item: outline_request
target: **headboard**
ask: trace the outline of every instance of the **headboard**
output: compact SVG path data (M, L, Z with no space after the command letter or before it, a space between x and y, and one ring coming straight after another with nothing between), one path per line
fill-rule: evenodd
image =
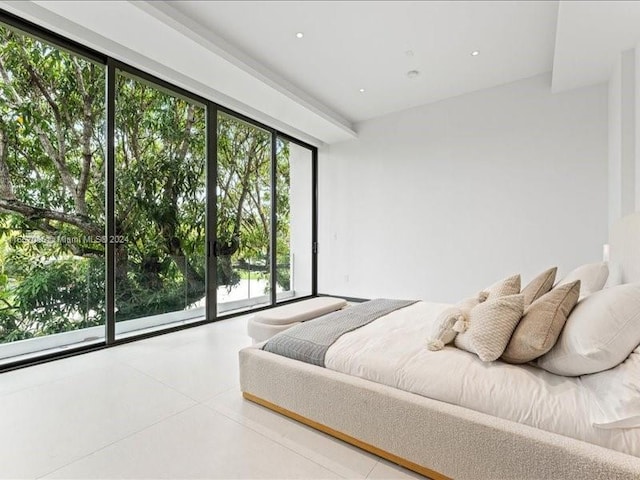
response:
M640 282L640 211L626 216L619 220L612 226L609 237L610 253L610 276L613 284Z

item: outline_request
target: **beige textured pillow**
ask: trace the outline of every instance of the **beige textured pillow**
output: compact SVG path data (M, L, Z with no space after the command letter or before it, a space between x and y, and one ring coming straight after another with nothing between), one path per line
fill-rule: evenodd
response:
M488 295L487 291L482 291L474 296L461 301L456 305L445 309L437 318L431 335L427 340L427 345L428 349L434 351L441 350L447 344L453 342L457 334L466 330L471 310L486 300Z
M480 291L477 295L468 298L458 303L457 306L468 319L470 311L478 305L486 300L488 296L488 292L484 291Z
M558 286L534 302L527 308L523 317L516 328L501 358L507 362L517 364L529 362L547 353L555 344L564 326L569 315L578 301L580 290L580 280L571 283Z
M525 309L535 301L550 291L553 286L557 272L557 267L553 267L541 273L532 280L523 288L521 293L524 294Z
M519 274L507 278L500 281L485 289L488 293L488 297L487 300L491 300L499 297L518 294L520 293L521 282L521 278Z
M521 293L517 295L508 295L493 299L489 299L477 306L471 311L468 328L465 333L459 333L455 338L456 347L475 353L481 360L486 362L496 360L501 356L508 344L513 332L522 316L524 308L524 297Z

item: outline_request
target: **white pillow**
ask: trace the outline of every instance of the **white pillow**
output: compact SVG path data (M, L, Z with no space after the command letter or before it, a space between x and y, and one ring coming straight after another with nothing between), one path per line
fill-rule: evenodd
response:
M607 262L596 263L586 264L579 267L570 272L562 279L557 283L560 285L572 282L579 279L581 282L580 298L583 298L593 293L602 289L606 283L609 273Z
M640 427L640 371L640 348L638 346L624 362L612 369L594 374L586 375L581 378L582 383L589 395L590 402L592 406L590 417L593 426L603 429L634 428Z
M596 292L580 301L571 313L555 346L538 360L538 366L552 373L569 376L575 376L594 373L615 367L627 358L632 351L640 344L640 283L616 286Z

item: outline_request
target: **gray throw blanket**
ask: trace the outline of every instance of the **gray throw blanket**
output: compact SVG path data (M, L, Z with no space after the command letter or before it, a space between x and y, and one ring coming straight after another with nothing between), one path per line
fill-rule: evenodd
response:
M380 299L375 299L304 322L274 336L262 348L266 351L308 363L324 367L326 353L330 346L344 334L364 326L383 316L417 302L416 301Z

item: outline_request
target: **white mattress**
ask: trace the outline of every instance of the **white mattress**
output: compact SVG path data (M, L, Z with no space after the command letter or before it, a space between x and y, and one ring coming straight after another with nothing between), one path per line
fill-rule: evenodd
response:
M456 405L578 439L640 457L640 428L599 428L594 426L594 418L602 415L602 409L598 407L597 390L579 377L558 376L532 366L518 366L499 362L483 363L473 354L449 346L440 351L428 351L426 341L437 314L449 305L423 302L418 302L344 335L329 348L325 358L327 368Z

